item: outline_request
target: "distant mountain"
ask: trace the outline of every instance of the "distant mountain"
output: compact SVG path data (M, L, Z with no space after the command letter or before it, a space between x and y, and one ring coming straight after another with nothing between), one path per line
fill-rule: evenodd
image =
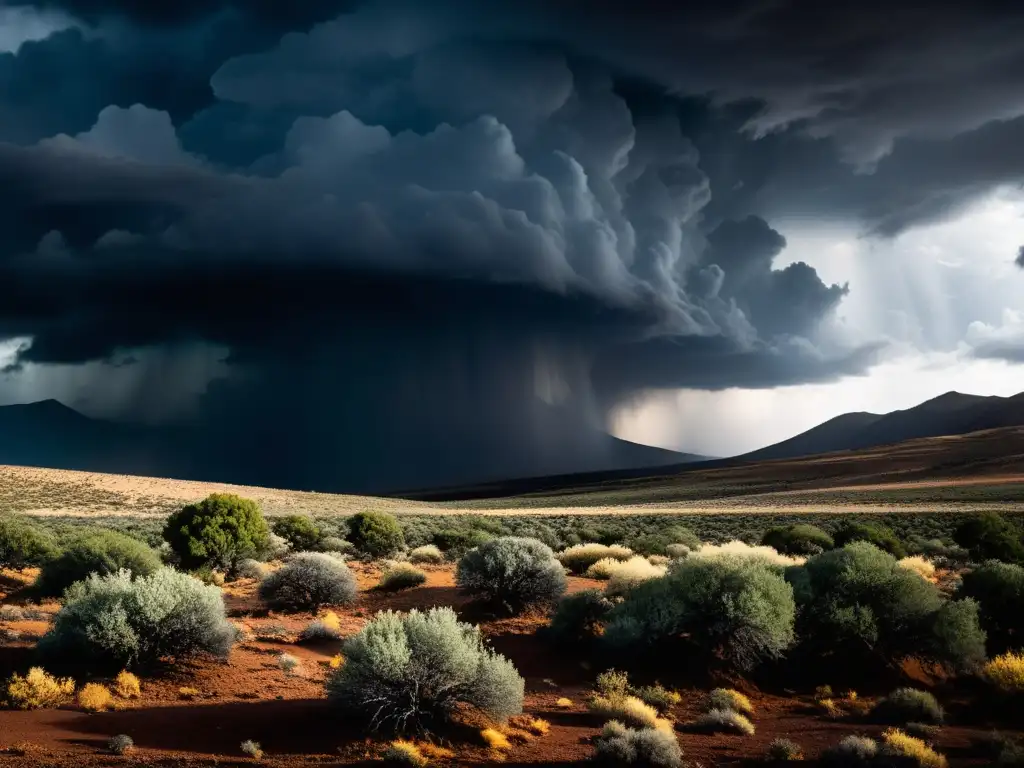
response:
M954 435L995 428L1024 425L1024 393L1009 397L967 395L956 392L949 392L912 408L885 414L858 412L844 414L789 439L735 458L744 461L756 461L787 458L830 452L862 449L920 438Z
M291 489L360 493L389 493L406 489L462 485L533 476L649 468L703 460L699 457L620 440L556 409L543 412L544 439L528 444L514 442L499 428L485 434L450 431L434 434L420 434L401 439L372 434L352 436L325 420L318 430L296 430L287 417L258 424L200 424L176 428L131 426L87 417L53 399L30 404L0 407L0 463L78 470L224 482Z

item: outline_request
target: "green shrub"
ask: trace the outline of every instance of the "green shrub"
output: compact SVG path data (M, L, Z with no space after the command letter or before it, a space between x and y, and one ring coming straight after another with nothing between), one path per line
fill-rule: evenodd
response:
M120 756L128 754L134 750L134 742L132 738L125 734L120 734L112 737L108 740L107 745L108 750L113 754Z
M58 550L56 543L50 535L29 521L12 515L2 514L0 518L0 568L16 570L41 566L57 556Z
M185 507L169 516L164 529L164 537L184 569L189 570L207 566L231 570L243 559L260 557L270 546L270 531L256 503L232 494L212 494L203 500Z
M696 730L708 733L732 733L742 735L754 735L755 727L747 717L731 709L711 709L697 718L691 726Z
M566 590L567 580L562 567L549 547L537 540L517 537L500 537L466 553L459 562L456 573L456 581L459 588L482 602L511 614L516 614L529 607L550 604L556 601Z
M368 511L359 513L348 519L348 539L359 552L374 558L391 556L406 547L402 529L394 517L385 513Z
M766 756L769 761L776 762L802 761L804 757L802 749L797 743L785 738L776 738L770 744Z
M90 576L87 580L75 583L67 590L63 607L56 615L51 630L39 641L39 649L46 657L64 661L74 659L104 670L151 667L166 656L181 660L203 652L226 656L234 641L235 629L226 619L221 590L204 585L196 579L168 568L162 568L151 575L134 579L127 570L104 576Z
M754 714L754 708L748 697L733 689L718 688L711 691L708 695L706 703L706 709L722 709L731 710L750 717Z
M913 688L899 688L877 702L871 711L872 718L883 723L901 725L912 722L931 724L941 724L944 718L943 709L931 693Z
M885 526L878 524L870 524L854 522L845 522L835 533L833 537L835 547L842 547L854 542L867 542L899 559L907 556L906 549L892 530Z
M236 568L235 573L236 578L250 579L260 581L268 575L269 571L268 567L259 561L251 558L248 558L241 561Z
M115 531L102 531L90 534L67 547L62 554L44 564L33 590L40 596L53 597L59 596L74 583L82 580L94 573L105 576L125 569L135 576L148 576L163 566L158 554L143 542Z
M835 544L831 536L823 530L815 526L806 524L796 524L788 526L771 528L764 536L761 543L787 555L806 556L814 555L833 548Z
M722 660L738 669L749 670L762 661L780 657L793 642L795 607L792 588L772 567L756 559L720 557L707 559L696 558L674 561L665 577L644 582L632 589L610 615L604 638L613 647L637 647L647 643L673 639L688 643L709 661Z
M683 544L692 550L699 549L701 545L700 540L692 530L684 526L673 525L660 532L642 535L630 540L630 546L635 552L645 555L663 555L668 554L669 546Z
M798 632L807 647L821 654L835 654L847 660L894 664L911 657L946 664L955 669L970 669L984 660L984 634L978 623L977 605L972 601L947 602L938 587L899 565L895 557L866 542L856 542L809 559L803 567L789 569L787 576L793 584L799 608Z
M1014 564L990 561L964 574L958 594L973 598L979 605L981 623L987 635L990 653L1000 653L1010 649L1024 647L1024 571L1024 567Z
M398 591L415 587L426 583L427 577L423 571L408 563L399 563L384 572L381 577L378 588L385 591Z
M322 606L351 604L355 599L357 590L355 578L345 563L334 556L324 553L302 553L292 557L283 567L266 577L260 584L259 595L274 610L316 610Z
M355 636L343 644L345 662L327 681L327 695L353 715L368 718L374 727L387 726L399 731L430 728L446 722L460 706L468 706L495 720L502 721L522 711L524 681L510 661L486 647L478 627L460 622L452 609L446 607L400 614L390 611L379 613Z
M672 707L681 703L681 697L679 693L665 688L661 685L657 683L649 686L641 686L633 689L634 695L646 704L655 708L660 714L665 715Z
M322 533L320 529L311 518L301 515L289 515L274 520L272 527L273 533L285 539L289 544L292 550L298 552L318 550L322 537Z
M493 534L486 531L474 529L465 530L453 529L443 529L435 533L432 540L435 546L453 559L460 557L467 552L495 538Z
M973 558L978 561L997 560L1008 563L1024 564L1024 531L1019 522L1012 522L995 513L981 513L971 517L960 525L954 532L954 541L968 550Z
M643 768L683 768L683 753L674 734L670 730L653 728L630 728L615 720L607 722L593 743L596 750L595 759L598 763L614 766L633 765Z
M560 552L556 556L560 563L573 574L579 575L584 573L597 562L605 559L626 560L633 556L633 551L629 548L617 545L607 545L596 543L586 543L572 546Z
M872 765L878 753L878 746L877 742L869 738L851 735L843 738L839 743L827 749L822 753L821 760L822 765L832 768L854 768Z

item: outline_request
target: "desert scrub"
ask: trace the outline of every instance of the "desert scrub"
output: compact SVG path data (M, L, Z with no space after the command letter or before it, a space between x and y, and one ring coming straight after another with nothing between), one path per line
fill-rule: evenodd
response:
M872 739L865 737L852 735L844 737L841 741L825 750L821 756L821 765L833 768L855 768L872 765L878 753L878 743Z
M564 697L560 697L555 703L555 706L561 709L568 709L573 708L574 704L572 700Z
M656 708L645 703L637 697L620 693L610 693L606 695L593 695L588 702L588 708L590 712L605 720L615 719L631 727L644 728L656 728L663 722Z
M627 593L623 602L611 611L603 637L607 644L620 652L660 641L678 642L702 655L708 664L720 661L740 670L749 670L763 661L780 657L793 642L795 609L792 588L773 567L753 558L691 556L683 560L674 561L665 577L641 583Z
M1024 652L1020 653L1007 652L989 661L982 669L982 677L1003 693L1016 695L1024 694Z
M114 696L107 687L97 683L87 683L78 691L77 698L77 702L80 708L87 712L96 713L105 711L113 707L114 703Z
M184 569L191 570L206 566L232 571L241 560L252 558L257 559L270 550L270 532L257 503L232 494L211 494L202 501L186 506L169 516L162 534Z
M1024 603L1024 566L995 561L989 561L964 574L958 594L976 600L979 605L981 624L987 635L987 646L990 652L997 654L1007 650L1024 646L1024 611L1020 610Z
M659 714L665 715L672 707L681 703L682 699L681 695L675 691L667 689L657 683L650 686L641 686L633 689L633 693L642 701L658 710Z
M348 539L360 553L373 558L380 558L394 555L405 547L405 540L401 527L393 516L385 513L368 511L357 514L348 519Z
M877 702L871 711L872 718L879 722L901 725L911 722L934 724L942 724L944 717L943 709L931 693L917 689L905 687L896 690Z
M22 570L26 568L42 566L58 554L58 546L51 535L25 518L7 514L0 514L0 568Z
M605 592L609 597L621 596L640 583L664 576L667 571L666 567L650 563L646 558L635 557L620 563L611 572Z
M281 537L287 541L291 550L297 552L318 550L322 537L322 531L310 517L302 515L288 515L274 520L271 529L274 534Z
M674 733L670 730L652 728L631 728L620 722L614 720L607 723L594 741L595 751L595 759L598 763L612 766L635 765L650 768L683 768L683 755Z
M328 605L346 605L352 603L357 595L355 578L346 564L332 555L321 553L302 553L294 556L281 568L265 578L260 584L259 595L272 609L289 611L315 610Z
M884 525L855 522L846 522L833 534L834 545L841 548L855 542L866 542L898 559L908 556L906 550L893 530Z
M72 543L57 557L45 563L33 588L34 593L44 597L59 597L71 585L86 578L91 574L108 575L124 569L137 577L149 576L162 566L158 553L143 542L115 531L102 531L90 534Z
M511 749L511 744L507 736L503 733L495 728L485 728L480 731L481 738L485 745L493 752L503 752Z
M906 759L919 768L947 768L947 759L927 745L923 740L910 736L899 729L889 729L882 733L882 750L883 754L899 759Z
M524 681L510 661L487 647L478 627L458 621L455 611L446 607L400 614L390 611L378 613L359 633L343 644L345 663L330 675L326 685L328 696L350 714L369 719L373 727L388 727L397 730L425 730L447 721L460 706L467 706L498 722L522 711Z
M24 710L54 708L68 703L74 694L75 684L71 678L56 678L39 667L33 667L23 676L14 673L5 685L5 697L7 705L12 708Z
M256 559L248 558L240 561L235 570L234 575L236 579L249 579L257 581L261 581L269 572L268 567Z
M121 756L131 753L134 749L134 742L132 738L125 734L120 734L112 737L108 740L107 745L108 750L113 754Z
M413 742L402 740L396 740L391 743L382 755L382 759L386 764L396 766L413 766L417 768L422 768L428 764L428 760Z
M252 740L245 740L240 745L240 751L244 754L256 760L261 760L264 754L260 743Z
M398 591L419 586L426 582L427 578L426 573L409 563L398 563L384 571L377 587L384 591Z
M515 537L501 537L490 541L466 553L459 562L456 573L456 582L459 588L476 599L507 614L517 614L528 608L550 604L558 600L566 590L567 580L563 569L548 546L535 539Z
M149 576L135 579L126 571L106 576L93 576L67 589L64 603L50 630L39 642L39 650L45 657L61 659L73 658L102 669L147 668L168 657L179 661L204 652L226 657L235 639L235 629L227 620L221 591L173 569L163 568Z
M767 760L773 762L803 761L804 757L802 749L797 743L785 738L776 738L769 745L766 755Z
M618 545L609 546L597 543L585 543L569 547L557 554L558 561L572 573L578 575L585 573L588 569L600 560L609 559L618 561L628 559L634 555L633 551L626 547Z
M748 697L733 689L718 688L713 690L708 695L704 706L709 710L716 709L731 710L747 716L753 716L754 708Z
M301 660L291 654L285 653L280 653L276 659L277 666L288 675L296 675L301 674L303 668Z
M564 646L571 647L592 642L601 635L604 623L613 607L612 603L598 590L591 589L582 591L563 597L557 605L545 634L555 642Z
M721 544L705 544L698 551L691 553L690 558L716 559L721 558L740 558L757 561L768 566L772 566L778 571L792 566L801 565L805 559L800 556L791 556L780 553L772 547L751 545L739 540L734 540Z
M444 555L438 547L432 544L427 544L412 549L409 554L409 561L416 564L442 564L444 561Z
M342 636L340 619L337 614L332 611L327 612L306 626L299 635L299 640L305 642L328 641L340 640Z
M775 527L766 532L761 542L765 546L771 547L780 553L788 555L808 556L818 554L826 550L832 549L835 545L833 539L827 532L816 526L807 524L795 524L782 527Z
M926 580L930 580L934 578L936 570L935 565L920 555L916 555L903 558L897 561L899 566L917 574Z
M708 733L730 733L748 736L755 734L755 727L747 717L731 709L711 709L697 718L692 725L695 730Z
M138 698L141 694L141 684L139 678L133 673L123 670L114 678L114 691L120 697L125 699Z

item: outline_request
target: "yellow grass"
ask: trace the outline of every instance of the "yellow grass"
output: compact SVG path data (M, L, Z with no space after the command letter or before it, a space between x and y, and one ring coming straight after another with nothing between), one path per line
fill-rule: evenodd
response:
M1024 693L1024 652L1020 653L1008 652L989 661L982 670L983 677L1000 690L1007 693Z
M748 697L733 689L718 688L713 690L709 696L711 706L715 708L726 708L748 716L753 715L755 710Z
M884 747L887 752L914 760L920 768L947 768L948 763L944 756L936 752L922 740L911 736L899 729L892 728L883 732L882 737Z
M345 657L339 653L334 656L329 660L328 665L331 669L337 669L344 665L345 661Z
M422 767L427 765L428 761L419 748L413 742L402 740L396 740L391 743L383 756L384 761L393 764L418 766Z
M660 718L656 709L633 696L617 694L606 696L593 696L587 705L590 711L606 720L617 720L631 727L642 728L656 728Z
M79 690L77 697L79 707L86 711L95 713L105 711L113 707L114 701L114 697L110 690L105 686L97 683L88 683Z
M180 697L183 699L190 700L197 698L201 693L201 691L192 687L181 687L178 692Z
M898 561L899 566L916 573L924 579L929 581L934 579L936 568L932 563L921 556L909 556Z
M824 715L830 718L837 719L843 717L845 714L841 707L834 699L828 698L823 698L818 700L817 704Z
M449 760L454 759L455 755L454 751L428 742L418 745L420 752L427 758L431 760Z
M488 747L490 749L497 752L511 750L511 744L506 736L498 730L494 728L487 728L480 731L480 736Z
M40 667L32 667L25 676L14 674L9 680L6 687L7 699L13 708L26 710L58 707L69 702L74 692L75 684L71 678L55 678Z
M339 616L334 612L329 610L319 617L319 621L328 629L337 632L341 632L341 621Z
M573 700L563 697L557 700L555 704L557 708L564 709L568 709L574 706Z
M127 671L122 671L116 677L114 681L114 689L118 696L125 699L136 698L141 695L141 686L139 678L135 675Z

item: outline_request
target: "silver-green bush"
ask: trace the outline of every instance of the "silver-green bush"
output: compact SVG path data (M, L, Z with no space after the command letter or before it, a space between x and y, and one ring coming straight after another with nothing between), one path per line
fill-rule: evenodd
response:
M825 750L821 756L821 764L833 768L853 768L872 764L878 753L878 743L870 738L851 735L844 738L835 745Z
M624 765L639 766L646 768L680 768L683 764L683 753L672 731L653 728L631 729L617 721L612 720L607 723L595 740L595 760L602 764L618 766Z
M294 556L280 569L266 577L260 585L259 595L272 608L279 610L316 610L323 606L349 604L355 600L357 589L354 575L342 560L324 553L302 553Z
M467 705L498 721L522 712L524 681L510 661L487 647L478 628L459 621L453 609L445 607L399 614L391 611L380 612L355 636L345 642L342 651L347 661L327 680L327 695L352 715L368 718L373 727L388 727L398 731L427 730L448 720L459 706Z
M873 719L886 723L900 725L912 722L931 724L942 724L945 712L934 696L927 691L906 687L897 689L876 703L871 712Z
M220 589L205 585L196 579L168 568L162 568L149 576L133 579L127 570L101 577L94 575L71 586L49 632L40 640L39 651L48 657L63 660L71 659L109 670L150 667L166 656L179 660L204 652L226 656L234 642L235 629L225 618L225 609Z
M511 614L518 613L528 607L554 603L566 590L567 581L562 565L556 560L550 547L535 539L516 537L501 537L489 541L466 553L459 562L455 580L461 589L475 598Z

